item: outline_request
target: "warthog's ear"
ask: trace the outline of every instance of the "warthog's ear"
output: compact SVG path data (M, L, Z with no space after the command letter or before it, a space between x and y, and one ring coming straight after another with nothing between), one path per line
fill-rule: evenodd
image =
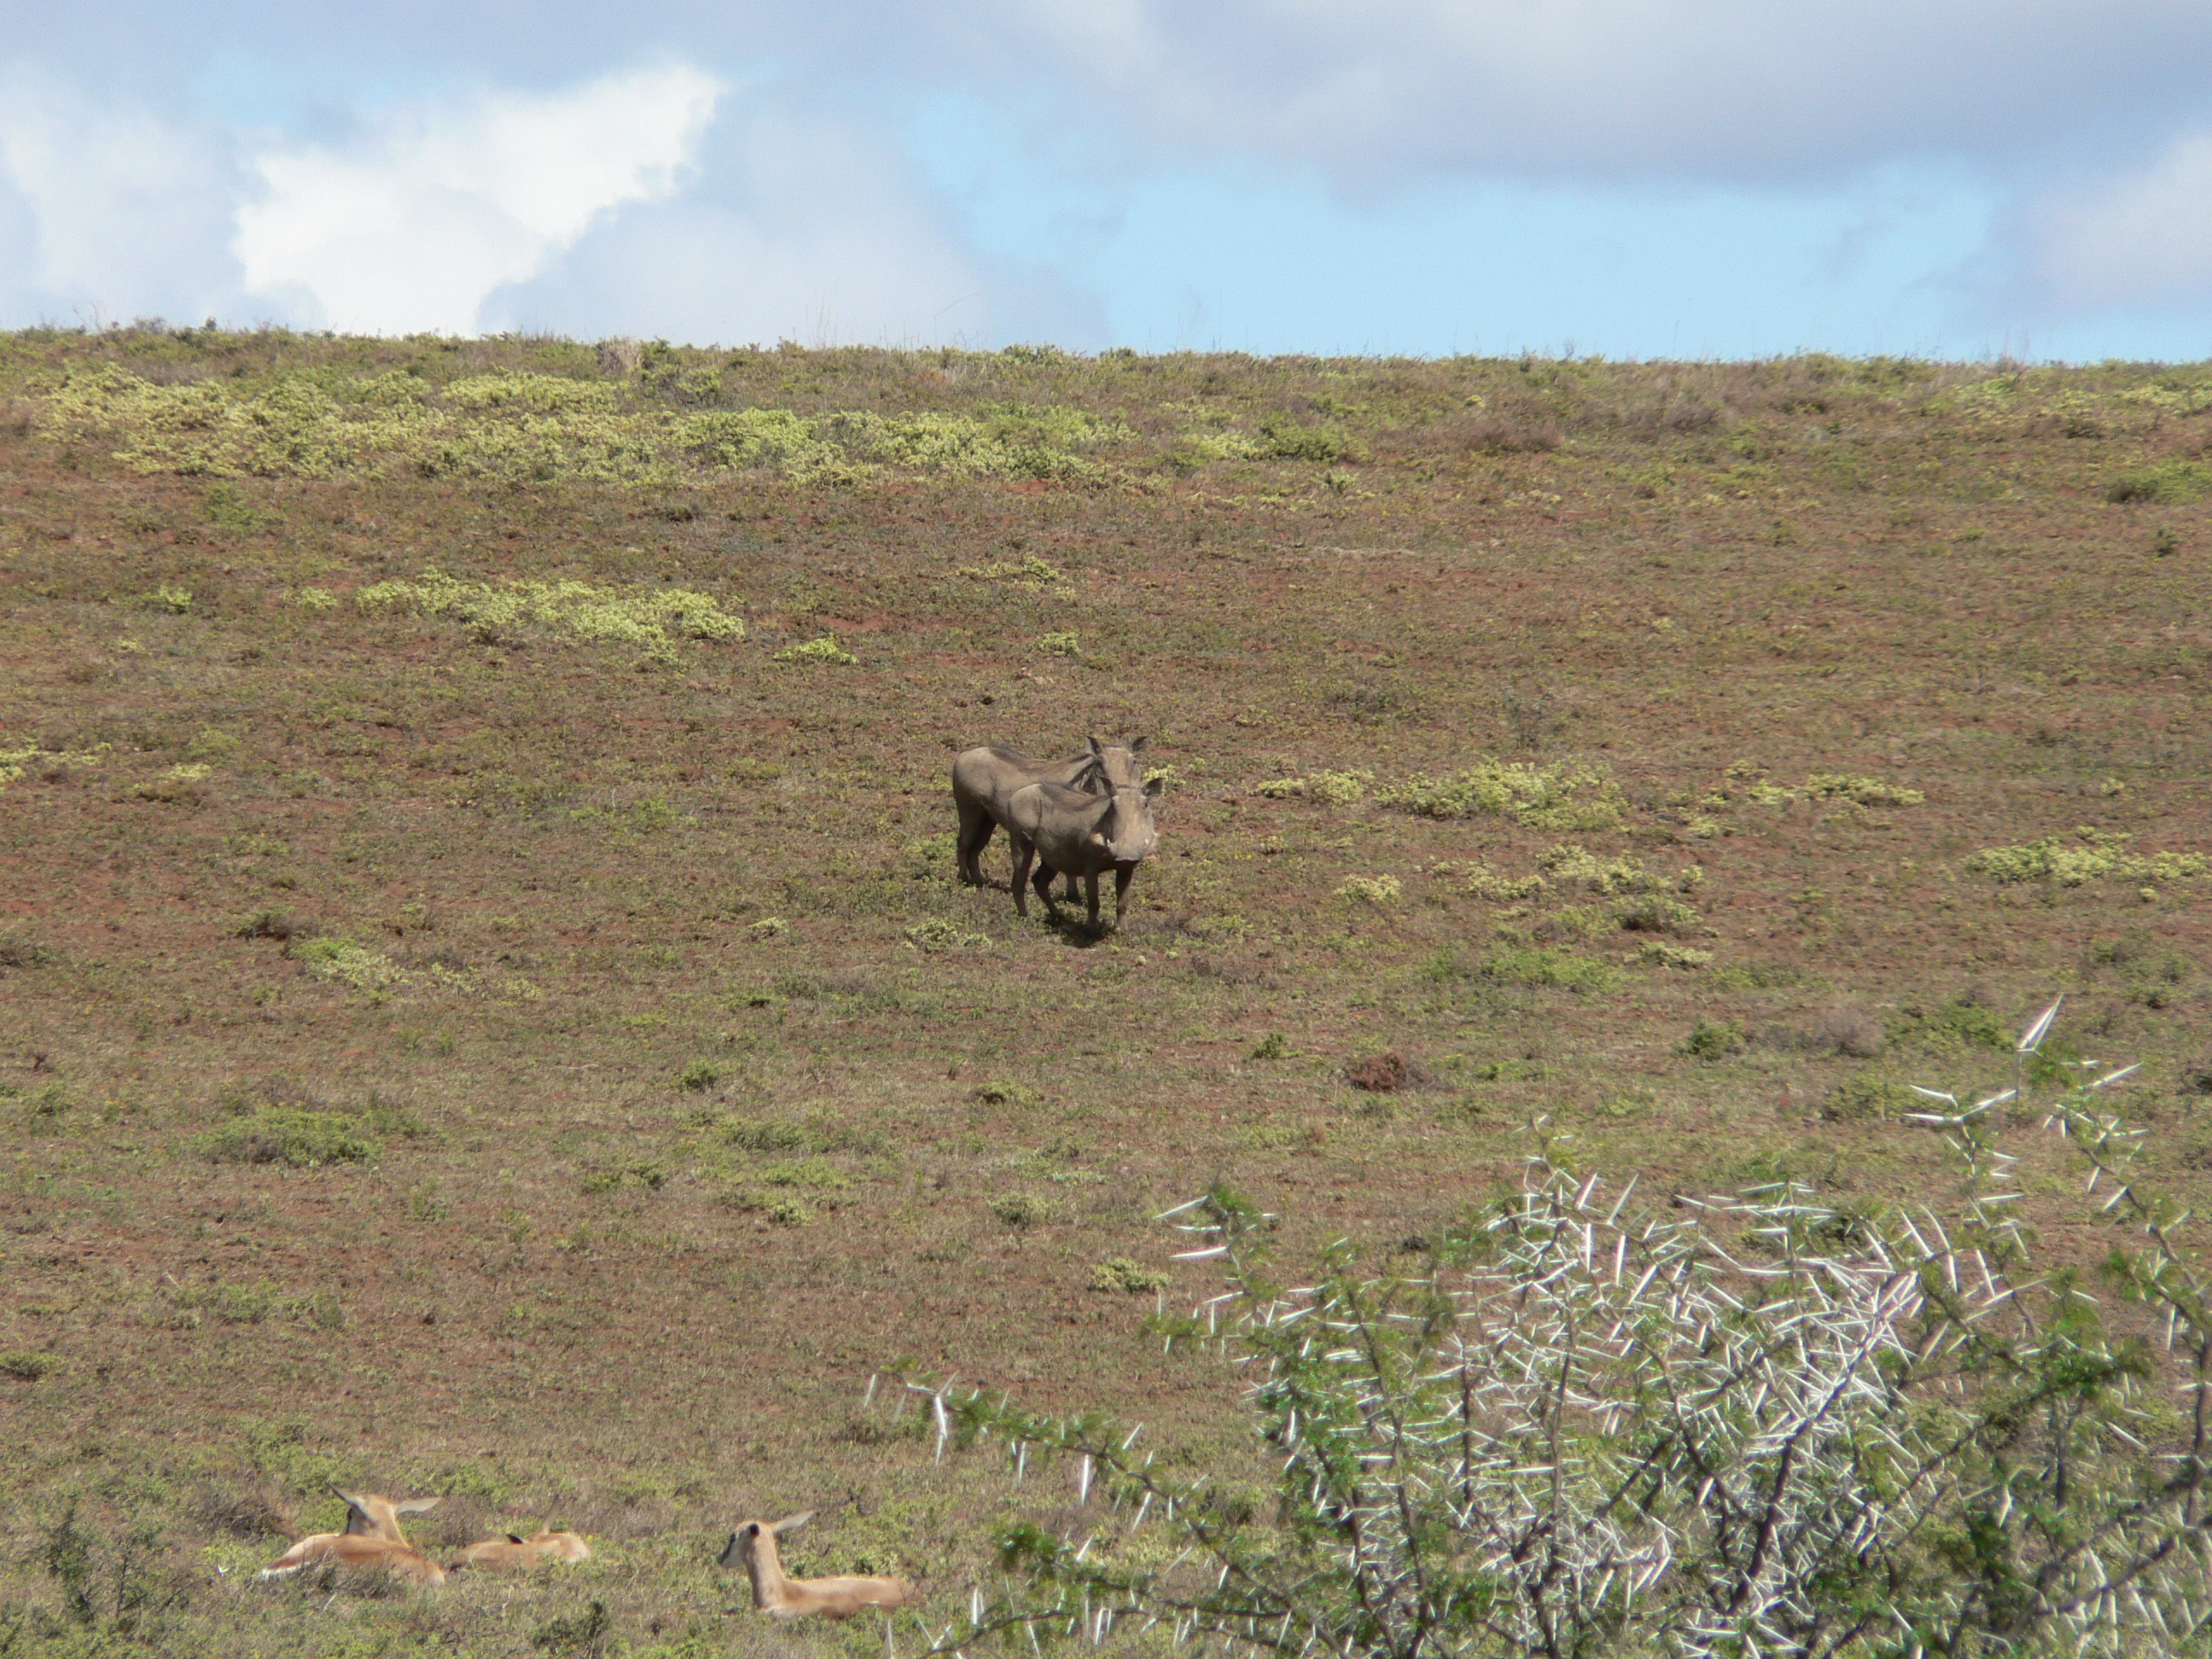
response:
M1141 753L1148 743L1148 734L1139 736L1131 741L1127 747L1133 754Z
M1147 779L1143 787L1143 791L1147 799L1157 799L1161 793L1164 786L1165 779L1157 776Z
M816 1511L807 1510L787 1516L775 1522L766 1529L778 1535L801 1528L813 1516Z

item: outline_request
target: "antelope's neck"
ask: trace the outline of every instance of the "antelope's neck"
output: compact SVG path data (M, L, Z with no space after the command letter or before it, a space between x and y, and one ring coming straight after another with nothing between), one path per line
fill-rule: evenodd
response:
M747 1568L757 1608L766 1610L780 1605L786 1600L785 1587L786 1583L772 1535L764 1531L754 1540L754 1547L747 1557Z

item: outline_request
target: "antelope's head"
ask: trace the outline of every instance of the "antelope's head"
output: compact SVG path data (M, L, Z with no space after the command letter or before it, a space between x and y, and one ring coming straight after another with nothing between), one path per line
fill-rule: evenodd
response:
M745 1521L731 1534L716 1560L725 1568L741 1567L750 1574L779 1575L781 1568L775 1540L783 1532L795 1530L805 1524L816 1512L809 1510L772 1522L754 1519Z
M399 1517L425 1512L436 1507L442 1500L438 1496L396 1501L374 1493L350 1493L333 1488L334 1492L349 1506L344 1534L375 1537L397 1543L405 1542Z

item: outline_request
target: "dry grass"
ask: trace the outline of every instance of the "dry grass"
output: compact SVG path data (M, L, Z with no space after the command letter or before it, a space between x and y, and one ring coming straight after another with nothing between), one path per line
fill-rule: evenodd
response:
M709 1560L734 1517L825 1505L792 1570L906 1572L957 1608L1014 1490L973 1460L933 1465L921 1423L856 1410L870 1369L898 1357L1059 1404L1115 1407L1199 1457L1232 1445L1231 1380L1141 1334L1157 1274L1172 1306L1204 1287L1146 1217L1225 1173L1310 1239L1344 1232L1382 1249L1517 1179L1519 1122L1551 1113L1592 1163L1665 1192L1793 1175L1871 1201L1910 1193L1945 1161L1885 1104L1904 1080L1967 1084L2004 1069L1991 1038L2064 987L2077 1040L2139 1058L2161 1179L2191 1195L2206 1182L2207 846L2212 570L2194 511L2115 479L2183 480L2212 419L2206 371L2015 372L1899 361L1653 365L778 352L133 333L0 339L0 1352L3 1645L97 1634L183 1651L873 1650L878 1633L766 1630ZM163 389L418 378L565 376L626 427L773 410L876 446L845 471L670 452L575 478L288 468L211 480L116 461L130 437L44 418L61 379L114 364ZM1122 933L1061 931L952 882L949 757L984 740L1049 750L1142 731L1175 779ZM429 1599L244 1582L291 1531L330 1524L329 1481L450 1495L416 1534L438 1548L547 1520L597 1534L599 1561L532 1582L455 1582ZM629 616L679 588L746 627L644 639L357 601L435 569L484 594L573 581ZM1082 467L962 470L879 435L988 429L1008 455L1080 430ZM1417 1054L1429 1087L1354 1088L1352 1071ZM1351 881L1395 883L1392 903L1338 897ZM1490 788L1546 772L1573 792Z

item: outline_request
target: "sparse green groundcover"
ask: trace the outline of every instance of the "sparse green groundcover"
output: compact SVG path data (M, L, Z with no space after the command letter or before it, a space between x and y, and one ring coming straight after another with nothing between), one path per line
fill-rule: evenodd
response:
M1623 800L1618 786L1600 771L1562 766L1541 766L1486 760L1455 772L1418 778L1379 794L1382 804L1427 817L1450 819L1491 814L1508 815L1531 830L1593 831L1620 827Z
M675 649L677 638L721 643L744 639L744 622L707 595L689 589L641 586L626 589L575 581L474 582L460 580L432 568L417 579L384 581L359 590L355 601L365 611L401 610L458 620L479 642L493 644L538 632L581 640L640 645L656 660L681 661Z
M2045 880L2064 887L2080 887L2091 880L2110 878L2124 880L2183 880L2212 876L2212 860L2202 852L2164 851L2139 855L2126 849L2132 836L2082 826L2069 836L2052 836L2024 844L1986 849L1967 860L1967 868L2005 884Z
M852 485L886 469L1101 483L1110 476L1088 453L1126 442L1135 435L1122 423L1068 409L1007 404L969 416L921 414L893 417L858 410L812 416L772 408L683 415L633 402L619 385L520 371L459 377L437 388L407 374L282 376L252 387L216 381L161 385L111 365L65 377L43 399L43 419L59 433L96 435L116 442L115 457L137 472L224 477L282 476L327 479L365 475L662 485L698 467L772 469L802 483Z
M1165 1248L1151 1218L1220 1176L1274 1217L1273 1259L1412 1286L1515 1203L1537 1155L1664 1229L1699 1220L1738 1301L1815 1255L1897 1248L1891 1221L1954 1190L1957 1160L1909 1087L2000 1073L2044 1107L2088 1058L2144 1059L2102 1095L2148 1131L2126 1183L2202 1211L2212 1192L2212 899L2201 737L2212 658L2206 534L2183 499L2212 391L2201 365L2039 369L1809 356L1748 364L671 347L659 342L345 338L141 327L0 340L0 1653L859 1657L884 1630L760 1621L713 1557L740 1518L820 1511L788 1551L795 1571L902 1573L926 1588L891 1649L918 1655L998 1589L1005 1529L1026 1515L1117 1571L1165 1570L1175 1545L1098 1460L961 1452L973 1419L870 1376L893 1363L1062 1413L1116 1414L1232 1516L1293 1515L1236 1385L1191 1350L1217 1267ZM1162 834L1116 929L1014 914L1002 835L961 885L948 764L975 743L1058 758L1145 733ZM254 1577L292 1538L344 1523L331 1487L443 1497L408 1529L431 1554L550 1522L591 1535L593 1562L414 1594L364 1576ZM2115 1238L2079 1213L2077 1149L2018 1116L2002 1131L2035 1261L2153 1368L2088 1402L2090 1416L2171 1451L2129 1403L2179 1398L2158 1313L2099 1274ZM1792 1182L1797 1255L1694 1200ZM2005 1529L2052 1511L2024 1489L1999 1529L1936 1540L2008 1598ZM2017 1040L2056 985L2067 1011L2032 1055ZM1103 1647L1140 1659L1167 1636L1121 1621ZM2051 1419L2028 1413L2016 1452L2027 1469Z

